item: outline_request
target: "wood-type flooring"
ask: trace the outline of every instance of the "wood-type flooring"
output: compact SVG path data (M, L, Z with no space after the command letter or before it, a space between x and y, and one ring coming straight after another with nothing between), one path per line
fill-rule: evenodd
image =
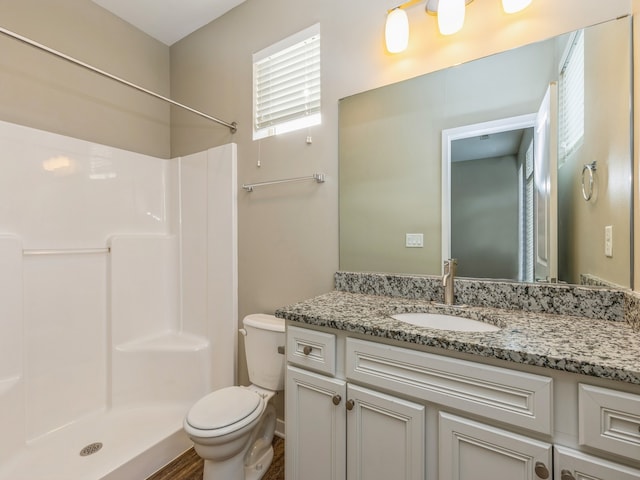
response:
M168 465L147 479L148 480L202 480L203 476L203 461L192 448L186 452ZM284 480L284 440L278 437L274 437L273 445L274 449L274 458L268 470L262 480Z

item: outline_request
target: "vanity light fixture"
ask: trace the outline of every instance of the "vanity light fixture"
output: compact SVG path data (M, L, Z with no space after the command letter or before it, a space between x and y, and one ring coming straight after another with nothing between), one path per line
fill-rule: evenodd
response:
M509 14L518 12L526 8L530 4L532 0L502 0L502 5L505 12Z
M425 9L428 14L436 16L439 30L442 35L450 35L459 31L464 23L466 6L474 0L427 0ZM385 39L387 50L391 53L400 53L408 47L409 29L408 19L405 9L425 0L409 0L386 12L387 16L385 28ZM516 13L527 7L533 0L502 0L503 9L507 13Z

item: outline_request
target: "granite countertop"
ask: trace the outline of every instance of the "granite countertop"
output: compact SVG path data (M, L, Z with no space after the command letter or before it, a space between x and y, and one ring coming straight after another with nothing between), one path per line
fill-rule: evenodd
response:
M286 320L362 334L475 355L609 379L640 385L640 332L634 332L628 323L586 318L578 316L553 314L470 306L461 309L436 305L426 300L334 291L277 310L275 315ZM502 328L496 332L457 332L418 327L395 320L390 315L404 312L429 312L453 314L492 323Z

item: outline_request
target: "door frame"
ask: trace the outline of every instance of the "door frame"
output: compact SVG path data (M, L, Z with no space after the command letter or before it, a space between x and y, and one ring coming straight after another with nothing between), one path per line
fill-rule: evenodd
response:
M536 124L537 113L533 113L510 117L506 117L501 119L473 124L442 130L442 172L441 203L442 207L441 220L441 247L442 257L441 268L443 268L444 261L451 258L451 146L453 141L488 134L493 134L508 131L529 128L535 128Z

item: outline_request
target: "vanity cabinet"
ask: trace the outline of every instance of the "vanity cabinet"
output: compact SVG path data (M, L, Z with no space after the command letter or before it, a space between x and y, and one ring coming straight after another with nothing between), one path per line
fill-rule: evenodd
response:
M336 335L293 327L289 327L287 333L287 356L288 362L285 393L287 449L285 478L304 480L352 480L356 479L379 480L425 480L425 406L348 382L336 369Z
M636 461L640 460L640 395L579 383L578 388L578 431L579 445L595 449L602 452L627 458ZM640 480L640 470L626 467L615 462L560 446L554 446L555 478L562 480Z
M552 453L552 445L521 435L444 412L439 412L439 443L438 447L439 479L472 480L494 480L500 478L515 480L526 480L534 478L551 479Z
M425 406L413 402L348 383L345 407L347 411L347 480L361 479L382 480L394 479L401 480L423 480L425 475Z
M346 397L346 381L332 378L288 366L287 371L285 393L285 419L286 433L285 478L305 480L344 480L346 473L346 410L343 405Z
M286 400L287 404L286 422L287 434L286 478L310 480L333 480L352 479L387 480L391 478L401 480L424 480L424 463L425 447L424 443L425 407L421 405L332 378L290 366L287 370Z
M632 394L585 384L578 384L579 396L579 443L583 445L638 460L640 459L640 395Z
M640 470L631 468L568 448L560 446L554 446L554 479L559 480L640 480Z
M438 431L437 445L428 445L436 454L438 466L436 479L441 480L492 480L499 478L522 480L551 478L552 460L552 444L467 418L453 411L475 415L549 436L552 431L552 378L510 370L352 338L346 338L345 371L346 378L425 401L436 414L437 422L430 426Z
M640 480L640 469L630 467L640 463L640 395L580 383L570 374L551 373L547 376L351 337L345 332L332 333L290 325L287 329L287 376L285 415L287 440L286 477L290 480L374 480L390 478L412 480L493 480L497 478L537 480ZM562 392L554 393L554 375Z

